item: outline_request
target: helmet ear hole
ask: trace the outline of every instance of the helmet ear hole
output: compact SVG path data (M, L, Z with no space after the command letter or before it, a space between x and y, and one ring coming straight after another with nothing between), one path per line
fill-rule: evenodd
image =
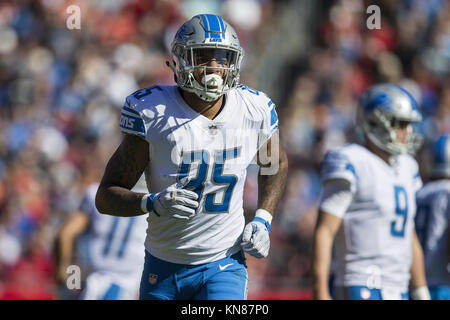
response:
M372 119L367 122L370 128L375 128L377 125L377 123L373 120Z

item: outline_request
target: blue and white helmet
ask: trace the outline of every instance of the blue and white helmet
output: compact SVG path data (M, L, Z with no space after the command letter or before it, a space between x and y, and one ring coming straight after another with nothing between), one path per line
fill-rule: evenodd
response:
M432 147L432 164L430 172L430 176L434 178L439 178L450 177L450 134L443 134L438 136L434 143Z
M201 14L195 16L181 26L177 32L171 46L173 65L168 64L175 74L175 79L179 87L189 92L193 92L204 101L214 101L218 99L229 90L237 86L239 82L240 67L243 55L243 50L240 45L238 37L234 29L218 15L206 14ZM208 68L214 68L198 64L201 57L206 51L214 55L226 60L226 66L221 67L224 71L224 76L221 77L211 72L208 72ZM203 77L200 84L194 77L194 71L199 68L203 68Z
M422 142L422 137L417 131L417 124L423 119L417 103L410 93L398 85L387 83L373 85L360 97L357 113L357 123L364 133L364 137L369 140L381 149L393 155L397 154L406 153L414 154L418 149ZM395 127L402 122L407 124L408 135L405 143L403 143L398 139Z

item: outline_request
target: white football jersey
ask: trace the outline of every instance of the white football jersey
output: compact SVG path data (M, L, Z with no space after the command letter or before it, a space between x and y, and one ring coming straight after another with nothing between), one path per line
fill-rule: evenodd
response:
M450 267L448 255L449 249L448 247L450 214L450 180L438 180L427 183L417 194L417 213L415 221L416 225L416 231L423 248L427 281L428 286L438 286L445 285L450 286Z
M92 184L87 189L79 209L89 215L89 224L85 239L85 246L88 251L88 264L91 271L102 272L117 275L124 275L132 280L140 279L144 263L145 250L144 246L147 224L146 219L147 215L143 215L134 217L116 217L99 213L95 206L95 196L98 188L98 184ZM146 193L146 188L141 184L137 184L133 191Z
M353 195L352 202L342 218L342 224L337 233L334 245L335 253L335 286L367 286L373 288L394 287L403 291L407 291L410 274L412 239L412 233L416 208L415 203L415 193L422 185L416 161L410 155L401 155L393 157L390 165L361 145L355 144L350 144L337 149L331 150L326 154L322 167L322 180L337 179L344 179L349 181Z
M140 136L149 142L150 161L146 175L150 192L158 192L183 179L184 188L192 190L199 195L199 206L194 217L188 220L184 220L166 216L149 215L146 248L153 256L169 262L183 264L199 264L214 261L233 254L240 250L241 235L245 224L243 212L243 191L248 165L253 162L259 147L267 141L278 126L278 119L273 102L264 94L241 85L226 94L224 106L215 119L211 120L195 111L183 100L180 90L177 86L155 86L138 91L127 97L120 119L120 127L123 132Z

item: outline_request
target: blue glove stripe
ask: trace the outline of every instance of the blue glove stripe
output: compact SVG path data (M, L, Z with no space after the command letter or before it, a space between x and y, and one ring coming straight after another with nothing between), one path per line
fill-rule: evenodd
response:
M260 222L261 223L266 226L268 232L270 232L271 228L271 226L267 221L263 219L258 217L254 217L253 220L254 221Z
M153 204L153 200L156 195L156 193L153 193L149 195L147 199L146 207L148 211L148 212L152 212L153 211L157 216L161 216L154 210Z

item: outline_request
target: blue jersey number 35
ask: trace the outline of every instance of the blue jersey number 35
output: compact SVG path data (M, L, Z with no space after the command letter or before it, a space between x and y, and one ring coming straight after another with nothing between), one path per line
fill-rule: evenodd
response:
M215 152L214 157L214 162L212 167L211 182L216 185L224 185L226 187L222 201L219 204L214 201L216 193L203 194L205 182L207 178L209 169L209 162L210 156L209 152L205 150L188 152L182 155L182 162L178 176L178 180L188 176L193 163L197 163L197 170L195 177L186 184L184 188L192 190L200 197L205 195L204 208L206 213L228 213L231 199L234 188L237 182L237 176L233 175L227 175L223 174L224 163L226 160L236 158L240 156L240 148L234 148Z

